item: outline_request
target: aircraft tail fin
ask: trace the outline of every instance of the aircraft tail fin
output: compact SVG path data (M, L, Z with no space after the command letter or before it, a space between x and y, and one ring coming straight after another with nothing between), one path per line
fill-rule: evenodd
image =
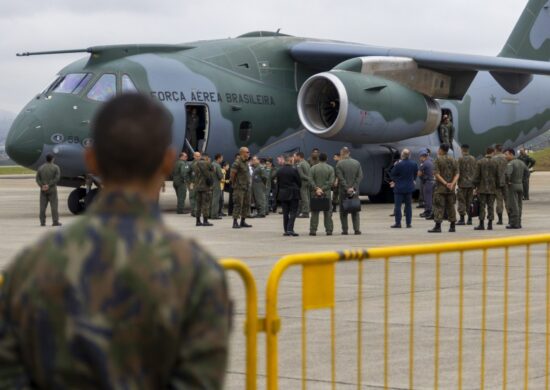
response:
M504 57L528 59L542 61L550 61L550 0L529 0L513 31L501 52L499 56Z

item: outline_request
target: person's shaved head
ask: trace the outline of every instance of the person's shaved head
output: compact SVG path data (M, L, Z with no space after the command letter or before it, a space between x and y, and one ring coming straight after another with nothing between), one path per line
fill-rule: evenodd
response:
M250 153L248 148L246 147L241 147L239 150L239 155L243 160L247 160L249 157L249 153Z
M146 96L139 94L125 94L114 98L101 107L92 122L91 131L94 142L91 150L95 156L98 173L105 181L120 182L127 182L135 180L146 180L154 176L160 168L171 143L171 127L172 119L170 114L163 106Z

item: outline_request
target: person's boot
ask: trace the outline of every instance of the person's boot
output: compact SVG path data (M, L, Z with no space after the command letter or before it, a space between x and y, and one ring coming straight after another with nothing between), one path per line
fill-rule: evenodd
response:
M436 222L434 227L430 230L427 231L430 233L441 233L441 223L438 223Z
M489 220L487 226L487 230L493 230L493 224L492 226L493 221L491 220Z
M200 217L196 217L196 226L202 226L203 224L201 222Z
M460 215L460 220L455 224L458 225L465 225L465 217L464 215Z
M213 224L208 222L208 220L205 216L205 218L203 218L203 221L202 226L213 226Z
M472 217L470 216L468 216L467 223L467 225L472 225Z
M484 220L480 220L478 226L474 227L474 230L485 230Z
M233 220L233 224L232 228L237 229L241 228L240 227L240 226L237 219L235 217Z
M503 215L502 213L498 213L498 220L497 225L503 225Z
M450 224L449 232L456 232L455 225L454 221L453 223L452 221Z
M240 225L241 228L250 228L253 226L249 224L248 225L245 221L245 218L241 218Z

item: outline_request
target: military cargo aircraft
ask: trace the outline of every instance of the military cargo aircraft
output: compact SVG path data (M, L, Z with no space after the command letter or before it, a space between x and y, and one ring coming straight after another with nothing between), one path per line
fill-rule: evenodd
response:
M332 154L344 146L350 147L353 156L360 161L365 175L359 190L373 201L383 201L389 193L383 174L393 163L398 150L407 147L415 153L427 147L435 151L440 142L437 130L443 112L452 118L456 131L452 144L455 155L459 154L459 143L469 143L473 154L480 155L489 144L501 143L508 147L518 145L550 129L550 1L530 0L499 56L491 57L380 47L360 44L295 37L274 32L252 32L233 39L202 41L175 45L147 44L100 46L83 49L18 54L22 56L82 52L90 55L63 68L53 83L29 102L14 121L6 142L7 153L18 164L34 169L44 162L46 154L54 154L62 173L61 185L75 187L67 202L72 213L80 213L98 191L85 188L87 173L83 160L83 150L93 142L89 135L90 121L100 105L117 94L139 91L159 100L173 115L173 147L179 150L218 152L230 159L243 144L254 153L268 157L301 150L307 153L315 147ZM190 114L197 120L191 135L187 125Z

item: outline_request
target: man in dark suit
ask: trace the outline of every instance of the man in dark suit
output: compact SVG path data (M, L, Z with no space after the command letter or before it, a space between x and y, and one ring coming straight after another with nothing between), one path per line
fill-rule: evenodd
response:
M300 190L302 182L299 174L297 170L293 165L294 161L292 156L286 156L285 159L284 166L278 170L276 175L277 185L277 201L282 205L283 214L284 236L298 236L298 234L294 232L294 225L298 210L298 207L300 199Z
M395 224L390 227L395 228L401 228L401 221L402 217L401 208L402 203L405 203L405 215L407 228L412 227L412 194L415 189L415 181L418 169L416 162L410 160L410 151L407 149L403 149L401 153L401 159L400 163L395 165L390 174L391 180L390 186L394 189L394 204Z

